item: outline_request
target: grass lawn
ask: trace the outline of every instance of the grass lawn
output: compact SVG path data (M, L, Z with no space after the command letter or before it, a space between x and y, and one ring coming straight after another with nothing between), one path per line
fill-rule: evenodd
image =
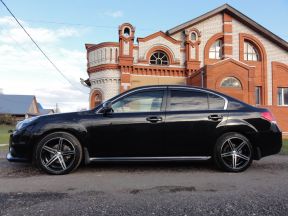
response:
M288 155L288 139L283 139L283 144L282 148L281 153L284 154Z
M15 129L15 126L11 125L0 125L0 144L8 144L9 140L9 135L8 130L13 129Z

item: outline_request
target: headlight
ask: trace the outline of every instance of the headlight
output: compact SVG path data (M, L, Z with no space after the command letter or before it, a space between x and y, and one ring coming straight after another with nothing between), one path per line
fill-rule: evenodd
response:
M16 129L17 130L19 130L25 127L38 118L40 117L38 116L30 118L29 118L19 122L18 124L17 122Z

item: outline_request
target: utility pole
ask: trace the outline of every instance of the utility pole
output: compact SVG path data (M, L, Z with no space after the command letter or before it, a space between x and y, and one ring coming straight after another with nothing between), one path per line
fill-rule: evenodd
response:
M59 107L57 102L56 104L55 113L60 113L61 112Z

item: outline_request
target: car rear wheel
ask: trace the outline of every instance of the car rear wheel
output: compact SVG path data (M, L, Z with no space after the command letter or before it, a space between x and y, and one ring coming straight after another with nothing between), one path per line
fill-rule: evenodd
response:
M238 133L228 133L223 135L218 139L216 144L214 148L214 154L213 156L215 164L221 169L225 171L232 172L240 172L245 170L251 165L252 161L253 149L250 142L249 141L246 137Z
M81 162L82 158L82 148L77 138L70 134L65 132L56 132L48 135L43 138L39 143L36 148L35 153L35 160L38 167L47 173L56 175L60 175L69 173L73 171L78 167Z

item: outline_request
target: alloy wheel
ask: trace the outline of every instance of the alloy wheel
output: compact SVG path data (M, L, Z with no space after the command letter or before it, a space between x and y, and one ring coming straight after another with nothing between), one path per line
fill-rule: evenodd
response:
M76 152L74 145L67 139L66 139L62 137L56 137L51 139L50 139L43 145L40 153L40 157L42 165L48 170L52 172L60 172L69 169L73 164L75 160Z
M224 164L231 169L235 170L239 170L245 167L250 163L252 155L252 152L249 143L239 137L230 137L226 140L225 140L221 148L221 158Z

